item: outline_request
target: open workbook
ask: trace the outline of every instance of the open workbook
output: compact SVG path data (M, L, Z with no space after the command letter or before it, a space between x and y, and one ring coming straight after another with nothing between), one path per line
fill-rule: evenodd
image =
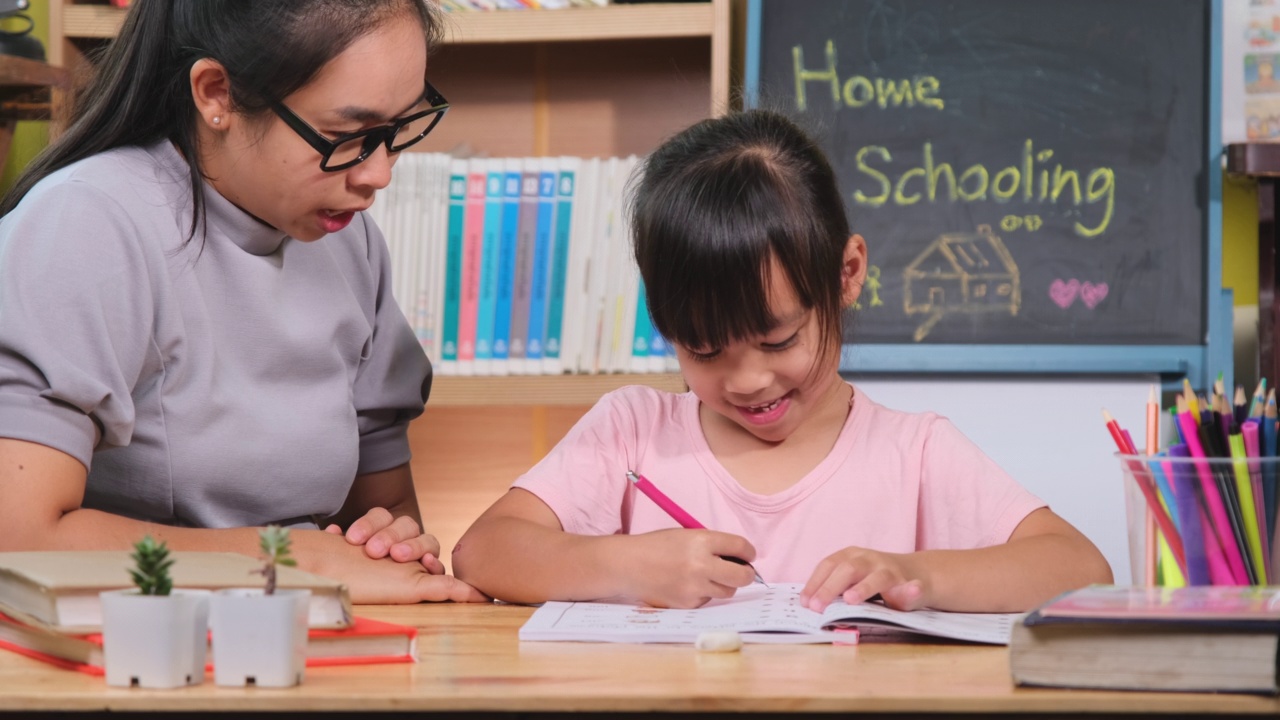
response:
M1018 613L957 613L923 610L908 612L890 609L878 603L848 604L838 600L819 613L799 605L800 584L775 584L769 587L755 585L739 590L732 598L712 601L697 609L662 609L632 604L604 602L548 602L539 607L521 629L518 637L525 641L570 641L648 643L693 643L701 632L736 630L747 643L824 643L841 641L839 629L853 627L884 627L926 635L987 644L1007 645Z

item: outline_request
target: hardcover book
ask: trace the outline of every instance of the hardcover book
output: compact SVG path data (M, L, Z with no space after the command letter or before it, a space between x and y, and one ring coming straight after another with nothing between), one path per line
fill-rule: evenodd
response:
M336 665L417 662L416 648L417 628L361 617L353 617L351 626L341 629L313 629L309 631L306 664L311 667ZM0 647L63 668L95 675L103 675L103 642L101 633L64 633L25 623L0 613Z
M0 611L21 621L66 633L101 632L102 614L98 595L101 591L131 588L133 584L128 571L134 564L128 551L31 551L0 553ZM253 573L263 565L257 558L234 553L174 551L171 573L175 587L214 590L228 588L261 586L262 576ZM340 628L350 624L352 613L348 589L343 583L287 566L277 566L278 588L311 590L310 626L314 628Z
M1013 630L1009 663L1013 680L1018 685L1104 689L1215 692L1277 693L1277 654L1280 650L1280 587L1200 586L1180 588L1105 586L1092 586L1065 594L1027 615Z

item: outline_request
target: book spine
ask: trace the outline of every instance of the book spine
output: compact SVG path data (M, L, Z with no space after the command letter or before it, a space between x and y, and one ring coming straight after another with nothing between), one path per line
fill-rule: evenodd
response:
M440 373L444 375L456 374L458 370L458 351L460 304L462 277L464 222L466 205L467 165L466 160L453 160L450 165L449 174L444 287L443 330Z
M653 329L647 306L643 280L638 280L637 289L635 316L630 363L630 370L634 372L649 372L649 349Z
M497 285L499 281L503 199L503 175L499 160L487 160L486 191L484 206L484 229L482 235L483 243L475 353L477 375L493 374L495 325L497 310Z
M503 193L502 220L500 236L499 263L493 353L495 374L507 374L511 371L509 361L513 303L513 292L519 212L520 190L520 175L518 161L510 159L503 162Z
M527 361L534 361L532 367L540 369L544 350L546 313L547 309L551 245L554 225L556 177L553 161L544 158L540 164L538 179L538 206L530 300L530 310L526 351Z
M560 159L556 194L557 198L553 249L551 256L551 272L548 291L546 342L544 348L544 370L550 374L561 374L565 368L562 359L562 338L564 323L565 289L571 238L573 205L575 197L575 181L578 164L578 158L566 157Z
M486 179L480 160L469 160L469 167L464 232L464 249L460 307L458 359L460 375L475 375L475 351L483 243L484 203Z
M519 217L517 231L517 244L513 294L511 363L513 372L533 372L526 361L533 260L536 230L538 179L534 159L528 158L521 161L522 172Z

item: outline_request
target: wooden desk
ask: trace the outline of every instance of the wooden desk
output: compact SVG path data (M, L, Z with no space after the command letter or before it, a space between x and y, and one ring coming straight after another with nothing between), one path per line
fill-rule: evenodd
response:
M48 120L51 115L51 88L66 90L70 88L70 75L65 69L52 66L40 61L11 55L0 54L0 167L5 163L17 120Z
M525 712L700 712L842 713L855 714L1004 716L1087 713L1096 715L1280 714L1280 699L1262 697L1015 689L1009 680L1007 648L959 645L905 644L750 646L735 654L701 654L686 645L661 646L517 642L517 630L532 610L525 607L486 605L424 605L405 607L357 607L360 614L420 626L419 664L309 668L303 684L293 689L218 688L209 677L203 685L164 692L106 687L101 678L61 670L12 653L0 652L0 711L140 712L271 711L372 713Z

